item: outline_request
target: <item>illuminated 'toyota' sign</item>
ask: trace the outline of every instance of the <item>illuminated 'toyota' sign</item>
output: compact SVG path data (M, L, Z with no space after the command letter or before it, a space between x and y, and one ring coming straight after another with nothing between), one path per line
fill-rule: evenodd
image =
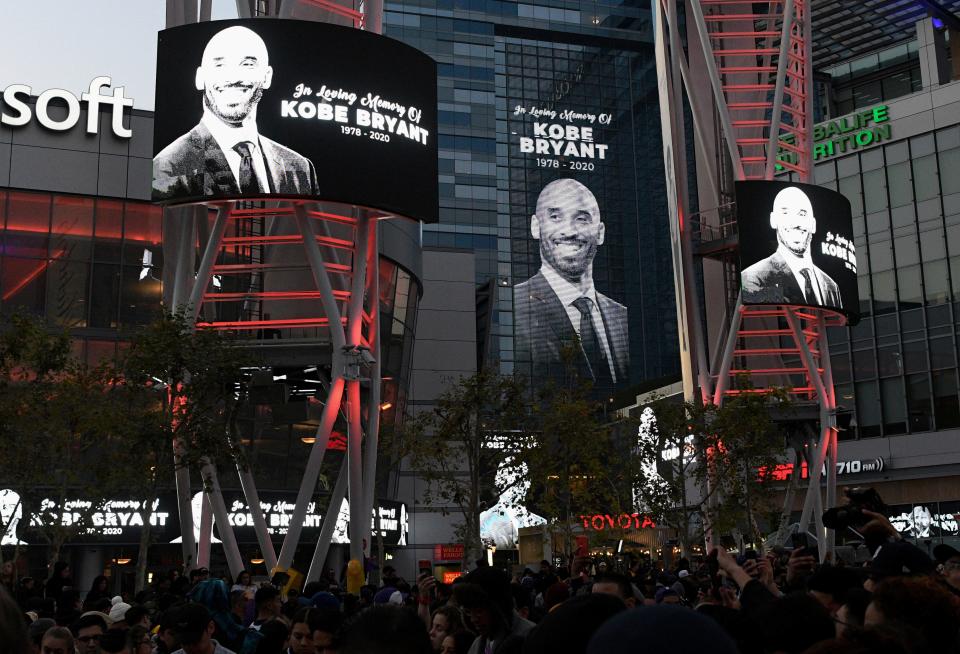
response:
M602 531L606 529L632 529L655 528L657 524L648 516L637 513L621 513L612 515L608 514L579 515L579 517L582 521L584 529L591 529L595 531Z
M87 103L87 118L86 131L90 134L97 134L99 125L99 104L112 106L111 126L114 134L122 138L130 138L133 132L123 126L123 107L133 107L134 100L124 96L124 87L117 87L112 90L112 95L101 95L102 88L111 86L111 78L107 76L98 76L91 81L88 92L82 93L78 99L71 91L55 88L44 91L37 97L35 112L37 121L44 127L53 131L66 131L73 128L80 121L81 102ZM29 123L33 115L30 105L26 101L32 94L32 87L22 84L11 84L3 90L3 100L6 107L15 113L0 113L0 123L13 127L20 127ZM54 119L49 115L48 106L55 99L63 101L67 108L67 116L62 119Z

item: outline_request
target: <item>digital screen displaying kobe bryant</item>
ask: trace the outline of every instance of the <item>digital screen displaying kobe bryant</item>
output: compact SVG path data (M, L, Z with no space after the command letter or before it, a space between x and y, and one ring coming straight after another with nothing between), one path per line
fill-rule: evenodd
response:
M850 202L841 194L815 185L776 181L745 181L736 183L737 215L740 253L742 297L744 304L796 305L830 309L845 314L852 324L859 320L859 301L857 279L857 253L854 243Z
M633 114L648 111L631 100L632 72L643 67L624 66L622 56L644 58L642 54L619 55L605 49L586 49L575 54L563 48L536 50L543 63L533 72L525 64L527 44L506 45L503 68L506 118L498 135L498 153L507 152L508 171L497 186L508 200L511 247L510 280L513 292L512 340L513 370L526 378L535 391L547 390L550 384L563 385L573 377L592 385L594 396L605 397L640 380L665 375L677 357L672 351L654 352L653 342L670 338L676 315L670 302L672 289L658 283L672 274L663 252L669 248L669 233L656 233L665 211L664 194L655 190L656 180L662 180L662 164L638 163L637 144L640 139L659 137L659 125Z
M164 30L158 36L157 74L152 199L169 204L217 199L239 199L279 197L324 200L364 206L427 222L438 221L437 79L435 62L427 55L396 40L360 30L316 22L269 19L248 19L197 23Z

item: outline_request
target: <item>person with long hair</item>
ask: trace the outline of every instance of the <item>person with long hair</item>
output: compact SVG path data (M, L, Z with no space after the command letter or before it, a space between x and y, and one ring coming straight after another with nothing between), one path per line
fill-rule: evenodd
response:
M59 601L60 596L64 588L73 586L73 582L70 565L66 562L62 561L57 561L54 565L53 571L50 577L46 583L46 597Z
M93 581L89 590L84 599L83 606L84 611L94 610L94 605L98 600L111 597L109 590L109 579L103 575L99 575Z
M449 636L465 631L465 627L461 612L458 607L448 605L440 607L433 612L429 632L431 646L434 652L440 652L442 648L444 639Z

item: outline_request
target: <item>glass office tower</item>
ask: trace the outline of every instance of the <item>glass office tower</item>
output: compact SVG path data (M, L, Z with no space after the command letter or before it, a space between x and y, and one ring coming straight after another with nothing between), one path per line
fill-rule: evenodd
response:
M439 63L440 224L424 226L424 247L470 249L475 255L477 288L492 288L493 306L490 334L478 334L482 360L499 364L501 371L536 378L537 354L529 351L515 312L523 285L541 266L539 241L531 235L531 221L541 189L555 179L572 179L590 189L605 227L605 237L592 260L595 290L625 308L626 321L605 321L611 355L624 363L605 382L604 391L622 390L642 381L679 374L676 321L663 176L650 6L647 2L550 1L535 4L481 0L411 1L385 3L384 32L431 54ZM538 147L534 141L549 141L548 129L555 130L553 142Z

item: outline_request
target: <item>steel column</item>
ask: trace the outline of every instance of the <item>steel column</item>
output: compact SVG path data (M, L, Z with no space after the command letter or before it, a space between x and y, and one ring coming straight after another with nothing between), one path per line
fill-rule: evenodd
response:
M255 483L252 475L248 469L242 469L238 461L237 468L244 496L252 516L259 547L267 569L272 570L277 567L278 560L263 513Z
M655 56L660 107L663 154L671 243L681 367L685 400L692 400L695 394L694 383L698 379L691 335L687 285L691 282L684 275L685 266L682 242L682 224L685 218L682 180L687 172L679 170L676 157L677 143L683 143L683 137L677 137L675 119L678 110L674 107L675 95L671 75L670 56L679 56L676 52L668 52L668 28L663 6L659 0L654 0Z
M809 348L806 336L794 309L786 307L786 318L792 330L810 379L820 401L820 442L817 448L818 455L816 464L810 472L810 479L808 489L808 496L815 494L813 506L805 502L804 511L801 517L801 529L806 527L804 518L809 519L809 511L815 511L815 520L817 527L818 546L821 562L833 547L827 542L822 525L822 500L820 481L823 467L826 463L831 466L828 470L828 497L830 481L836 482L835 459L830 459L833 429L830 423L831 412L830 407L830 398ZM824 355L821 350L821 362ZM833 474L829 472L832 467Z
M364 17L364 30L379 34L383 33L382 32L383 0L363 0L361 9Z
M779 55L770 128L768 137L765 179L772 180L776 170L776 163L779 146L781 112L783 107L784 86L788 61L788 52L791 40L790 36L793 28L793 0L785 0Z
M368 342L374 361L371 367L371 374L367 413L367 431L364 449L363 490L363 515L371 515L375 509L376 476L379 436L381 389L380 314L379 237L379 223L372 219L369 226L370 234L368 240L369 260L367 266L367 274L369 281L369 289L371 322L368 332ZM371 522L365 520L363 535L367 539L368 547L372 547ZM372 519L379 525L379 514Z
M297 203L294 208L297 225L303 238L305 252L316 284L320 292L320 299L325 313L328 319L330 332L334 353L334 363L337 363L346 342L340 313L316 238L309 216L303 204Z
M744 170L737 144L736 134L732 127L732 123L722 87L722 83L710 41L702 9L699 0L693 0L689 3L693 16L693 22L700 46L705 54L705 59L708 70L716 106L723 131L726 137L728 151L737 179L744 179ZM681 56L679 52L673 56ZM675 0L667 0L671 3Z
M832 369L832 364L829 354L825 321L822 314L818 316L818 348L821 352L820 363L823 370L824 385L827 395L825 404L826 408L826 425L824 431L829 438L829 460L828 477L826 493L826 506L831 508L837 505L838 443L838 431L836 425L836 413L837 409L836 392L833 382ZM829 528L826 532L826 551L832 558L835 546L835 531Z
M212 268L217 258L230 214L228 207L220 206L218 211L212 231L199 265L194 281L188 305L192 314L194 323L199 315L203 296L209 286Z
M210 562L213 522L213 511L211 503L207 493L203 491L200 495L201 499L201 514L199 535L200 539L198 544L197 561L198 567L209 567Z
M335 485L332 492L327 510L324 514L320 533L305 580L305 584L317 580L321 576L338 518L341 505L346 494L348 473L347 468L347 458L344 456Z
M349 425L347 455L349 463L348 470L348 492L350 511L350 559L362 560L364 552L363 539L365 521L369 521L369 515L363 516L364 500L364 487L362 477L362 444L363 436L360 393L360 378L348 380L347 384ZM367 210L361 208L356 227L356 248L354 253L352 286L348 314L348 340L347 347L356 347L360 345L363 334L363 302L366 279L369 216Z
M205 461L200 471L204 481L204 492L212 508L218 532L222 541L231 575L236 580L245 567L241 556L233 529L229 522L227 509L223 498L215 467L211 462Z
M729 328L717 378L715 382L713 402L716 406L721 406L729 381L729 376L733 358L739 336L738 334L743 317L742 294L738 294L737 301L730 319Z

